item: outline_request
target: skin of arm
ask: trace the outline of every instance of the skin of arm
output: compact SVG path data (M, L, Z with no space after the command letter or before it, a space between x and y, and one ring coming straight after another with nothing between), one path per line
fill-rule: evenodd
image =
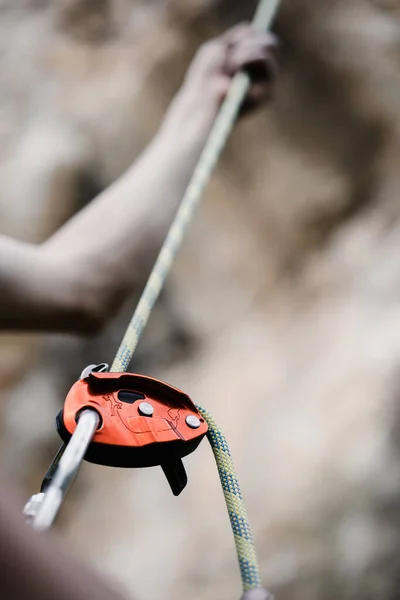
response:
M159 131L142 155L124 175L69 221L45 243L35 246L0 235L0 330L66 331L80 333L96 333L119 307L138 282L139 269L148 268L154 260L161 240L164 236L189 182L232 76L240 69L247 68L254 78L245 106L246 111L262 103L270 94L275 68L273 53L275 41L271 35L256 32L247 25L241 25L204 45L197 54L181 88L173 102Z

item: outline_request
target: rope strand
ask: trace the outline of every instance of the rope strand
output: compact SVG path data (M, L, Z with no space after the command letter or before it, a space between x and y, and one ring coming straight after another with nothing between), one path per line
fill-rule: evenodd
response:
M198 163L154 266L117 353L111 368L112 372L123 372L127 370L137 346L142 333L162 289L183 239L185 233L191 221L195 210L199 204L229 137L234 127L240 108L246 96L250 83L250 78L247 73L241 72L234 77L231 83L226 97L220 109ZM252 25L259 30L265 30L269 28L279 5L279 0L260 0Z
M209 430L207 435L215 458L226 504L234 538L244 592L254 588L260 588L262 584L254 541L250 527L247 513L236 474L232 458L226 438L210 413L197 405L199 411L208 424Z
M123 372L127 370L137 346L141 335L159 296L195 211L200 202L236 121L239 111L250 85L250 76L242 71L234 77L216 119L211 132L173 222L168 233L112 365L111 372ZM254 589L262 589L261 579L254 542L235 470L226 439L210 413L198 407L209 428L208 438L215 458L233 532L242 580L244 595ZM268 29L277 11L279 0L260 0L252 25L259 30ZM272 598L264 589L264 598Z

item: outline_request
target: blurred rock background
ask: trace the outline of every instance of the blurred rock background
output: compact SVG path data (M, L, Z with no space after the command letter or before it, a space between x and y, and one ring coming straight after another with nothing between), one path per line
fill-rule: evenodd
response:
M133 369L173 382L214 413L230 441L258 546L264 579L280 600L397 600L400 595L400 420L398 385L400 373L400 6L399 0L283 0L275 29L282 41L281 77L273 105L238 126L184 246L163 297L141 343ZM153 136L198 44L232 24L251 17L255 1L226 0L0 0L0 231L36 243L50 235L65 219L123 172ZM186 462L190 484L178 500L172 497L160 469L130 472L85 465L57 525L70 548L137 599L231 600L240 596L239 578L229 525L211 453L205 443ZM28 495L35 491L58 444L53 423L67 390L88 362L110 361L135 301L134 297L113 324L92 340L55 336L4 336L0 337L1 464Z

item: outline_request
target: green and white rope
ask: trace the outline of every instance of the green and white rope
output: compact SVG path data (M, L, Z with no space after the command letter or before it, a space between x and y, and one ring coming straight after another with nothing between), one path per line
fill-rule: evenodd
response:
M216 119L209 137L173 222L171 226L117 353L111 368L111 372L123 372L127 370L142 333L158 298L195 211L201 200L222 152L235 124L237 117L250 85L250 77L242 71L235 76ZM245 507L227 442L221 430L208 412L198 407L209 428L208 437L216 462L234 537L244 592L261 587L261 580L255 547ZM269 29L278 7L280 0L260 0L253 22L255 28L261 30Z
M233 79L226 97L220 109L207 142L192 177L154 266L112 365L111 370L115 372L123 372L128 368L142 333L162 289L176 255L180 247L185 233L192 219L195 210L199 204L228 139L234 127L239 111L249 89L250 79L248 74L240 72ZM253 26L260 30L268 30L276 13L280 0L261 0L253 21Z
M209 430L207 435L215 458L232 529L234 537L241 576L244 591L262 587L262 584L254 541L250 527L247 513L236 474L233 462L226 439L221 430L210 413L197 405L198 410L207 423Z

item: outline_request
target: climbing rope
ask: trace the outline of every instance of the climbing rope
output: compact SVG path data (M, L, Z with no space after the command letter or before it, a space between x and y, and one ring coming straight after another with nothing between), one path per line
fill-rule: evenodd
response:
M117 353L111 368L111 372L122 372L127 370L142 333L161 291L188 227L235 124L241 106L245 98L250 85L250 76L242 71L234 77L193 175L174 220L171 226ZM244 592L261 586L261 579L254 542L234 466L225 437L213 418L208 412L197 406L209 428L208 437L216 462L234 536ZM252 25L259 30L268 30L278 9L279 0L260 0Z
M121 373L127 371L138 342L162 289L185 234L235 123L240 109L250 85L250 76L242 71L234 77L214 124L207 142L148 280L111 367L111 372ZM198 406L198 410L208 425L208 438L215 458L233 532L242 580L244 595L253 589L262 590L262 585L255 547L245 507L227 442L221 430L209 412ZM35 529L44 530L52 524L66 492L77 473L86 451L96 431L99 416L91 410L85 410L80 417L72 440L58 456L52 472L53 480L45 490L32 498L25 508L25 515L32 520ZM253 22L255 29L268 30L278 9L279 0L260 0ZM262 594L256 597L265 600L271 596L263 589Z
M226 438L210 413L197 405L198 409L210 428L207 435L215 458L226 504L234 538L244 592L254 588L261 588L262 584L254 541L250 527L247 513Z
M205 190L235 124L240 109L250 85L250 77L246 72L240 72L234 77L231 83L226 97L221 107L210 134L177 213L168 233L139 301L111 367L111 372L122 372L127 370L142 333L161 291L194 213L204 194ZM279 0L260 0L252 25L259 30L268 30L279 6Z

